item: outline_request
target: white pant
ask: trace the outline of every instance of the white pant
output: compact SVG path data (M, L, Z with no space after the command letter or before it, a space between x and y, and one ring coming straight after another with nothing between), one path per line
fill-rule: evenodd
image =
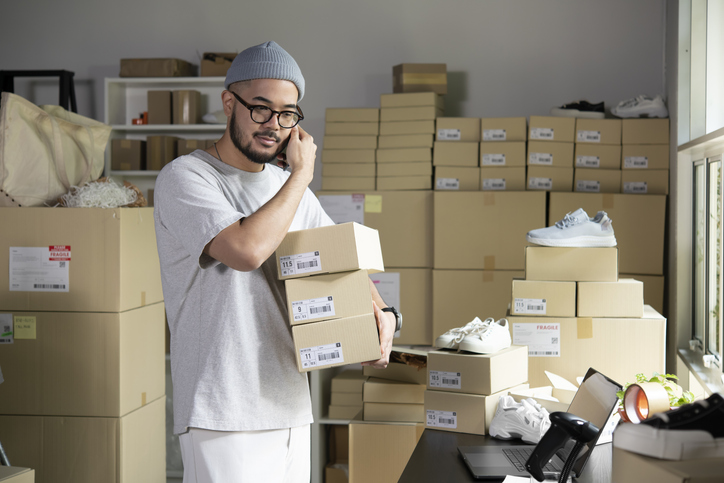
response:
M260 482L279 483L310 483L310 424L296 428L260 431L227 432L190 428L188 432L180 435L180 443L184 468L183 483L256 483Z

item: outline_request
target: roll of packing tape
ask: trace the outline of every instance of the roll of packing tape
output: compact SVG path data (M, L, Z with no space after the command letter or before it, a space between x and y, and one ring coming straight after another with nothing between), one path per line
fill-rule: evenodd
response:
M633 423L639 423L654 414L670 410L669 396L664 386L657 383L641 383L639 384L633 384L628 387L624 395L623 406L626 417Z

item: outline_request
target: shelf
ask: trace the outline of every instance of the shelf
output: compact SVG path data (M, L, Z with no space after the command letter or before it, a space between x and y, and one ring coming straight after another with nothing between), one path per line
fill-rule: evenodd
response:
M334 425L348 425L350 424L352 420L346 419L332 419L325 417L315 422L319 424Z
M131 176L154 177L158 175L161 171L143 171L121 170L122 171L114 170L116 171L111 170L109 173L109 176L118 176L116 177Z
M116 131L135 132L180 132L184 131L199 132L222 132L226 129L226 124L149 124L141 125L118 124L110 126Z
M105 83L110 83L118 85L124 85L129 87L152 88L159 88L159 84L163 84L173 88L179 88L185 86L223 86L225 81L225 77L129 77L127 78L107 78Z

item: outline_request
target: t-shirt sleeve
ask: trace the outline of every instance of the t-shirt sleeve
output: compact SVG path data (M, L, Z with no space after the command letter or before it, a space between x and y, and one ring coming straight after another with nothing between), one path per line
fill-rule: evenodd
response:
M308 208L309 218L308 216L309 224L306 228L313 228L334 225L335 223L324 210L318 199L308 187L304 196L305 200L304 200Z

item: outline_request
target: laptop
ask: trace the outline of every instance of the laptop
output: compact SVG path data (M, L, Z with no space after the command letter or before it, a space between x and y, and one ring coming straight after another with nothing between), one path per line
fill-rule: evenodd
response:
M570 475L577 478L583 469L617 404L618 398L616 393L622 389L621 385L615 382L594 369L590 368L575 395L567 411L592 423L600 429L594 440L581 449ZM530 476L523 465L536 447L532 445L521 444L508 446L459 446L458 450L475 479L501 480L507 476ZM546 477L557 478L575 443L570 439L554 456L543 470Z

